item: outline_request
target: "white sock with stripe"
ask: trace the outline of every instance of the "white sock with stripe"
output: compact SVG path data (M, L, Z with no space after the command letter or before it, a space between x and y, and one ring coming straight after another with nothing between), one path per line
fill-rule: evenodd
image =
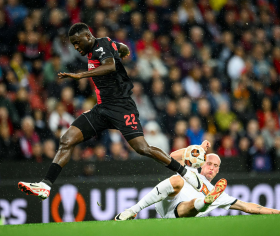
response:
M143 209L162 200L163 200L170 194L174 192L174 190L171 184L169 179L166 179L158 184L155 188L146 195L135 205L130 208L134 213L138 213L139 212Z

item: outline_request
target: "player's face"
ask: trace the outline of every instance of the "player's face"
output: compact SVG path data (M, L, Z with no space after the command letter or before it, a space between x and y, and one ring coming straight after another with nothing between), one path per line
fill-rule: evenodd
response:
M202 167L201 174L205 176L210 182L218 173L219 172L220 160L218 156L213 154L208 154L206 160L205 164Z
M90 51L91 47L91 40L90 36L88 32L85 31L78 34L77 32L75 35L69 37L70 42L72 43L75 49L76 50L83 56L84 56Z

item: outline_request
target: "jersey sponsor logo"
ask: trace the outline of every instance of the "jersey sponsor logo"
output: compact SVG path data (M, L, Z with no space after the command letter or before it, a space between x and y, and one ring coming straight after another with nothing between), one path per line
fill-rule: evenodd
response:
M204 184L203 183L202 192L205 196L206 195L210 192L209 191L206 185Z
M88 60L88 70L91 70L100 66L100 64L101 64L99 60Z

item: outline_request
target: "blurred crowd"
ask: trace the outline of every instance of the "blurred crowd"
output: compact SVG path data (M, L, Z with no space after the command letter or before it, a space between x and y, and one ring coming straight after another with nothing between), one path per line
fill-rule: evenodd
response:
M280 60L280 2L271 0L176 0L21 0L0 0L0 160L26 160L40 162L53 159L59 144L59 138L82 112L89 110L96 104L96 99L90 78L77 81L69 79L59 80L57 74L61 72L77 72L87 70L87 57L81 57L68 40L67 32L72 24L82 22L87 23L95 37L109 37L116 41L127 44L131 51L130 57L123 61L128 74L134 83L133 96L140 113L140 118L147 142L151 145L158 146L168 153L192 144L200 144L205 138L212 143L211 152L215 152L224 158L241 158L247 161L247 171L271 171L280 169ZM126 160L139 158L123 138L119 131L109 129L100 136L77 146L71 158L76 161L89 161Z

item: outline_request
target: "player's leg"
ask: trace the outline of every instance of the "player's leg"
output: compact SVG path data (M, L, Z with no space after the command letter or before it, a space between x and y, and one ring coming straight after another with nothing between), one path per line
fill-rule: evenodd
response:
M157 185L147 194L135 205L121 213L116 216L115 219L117 221L121 221L125 220L134 219L139 212L145 208L158 202L163 200L167 197L174 197L180 192L184 185L184 180L178 175L176 176L172 176L172 177L161 182Z
M73 150L76 145L84 140L86 140L95 135L95 131L93 129L85 116L81 115L76 119L66 132L60 139L58 151L55 156L52 164L51 164L45 177L41 182L37 183L33 183L19 182L18 185L19 189L24 192L28 195L34 195L38 196L43 199L47 198L49 196L51 187L57 178L61 171L63 167L67 164L71 157Z
M139 136L129 140L128 141L128 142L135 151L141 155L143 155L152 158L157 161L163 164L168 168L173 171L177 172L179 174L190 184L198 191L202 191L203 186L203 182L194 172L190 171L183 167L180 163L175 160L162 150L156 147L148 145L148 144L144 138L144 136Z
M178 204L174 210L175 215L177 218L182 217L191 217L195 216L200 212L205 212L209 207L223 192L226 188L228 182L224 179L220 179L216 184L214 188L203 198L199 198L193 199L190 201L182 202Z

